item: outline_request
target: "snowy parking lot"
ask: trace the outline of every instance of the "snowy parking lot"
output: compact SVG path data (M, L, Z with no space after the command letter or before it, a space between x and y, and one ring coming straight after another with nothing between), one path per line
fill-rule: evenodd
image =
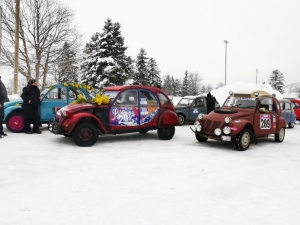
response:
M44 125L42 135L34 134L30 135L11 133L5 129L9 136L0 139L1 152L0 163L0 224L28 225L39 224L45 225L62 224L68 225L83 224L109 224L113 225L122 224L171 224L196 224L229 224L257 224L285 224L294 225L299 224L300 194L300 183L299 179L300 161L299 138L300 124L296 124L294 129L286 129L285 141L277 144L272 136L258 141L258 145L252 144L248 150L242 152L236 151L232 144L210 140L205 143L198 143L188 125L177 127L174 138L169 141L159 140L155 130L145 134L136 133L114 136L102 136L94 146L87 148L78 147L71 138L57 136L49 132Z

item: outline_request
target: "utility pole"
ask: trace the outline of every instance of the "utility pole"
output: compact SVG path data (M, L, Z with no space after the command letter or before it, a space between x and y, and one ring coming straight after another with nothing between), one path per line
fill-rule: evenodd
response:
M0 58L1 60L2 47L1 49L2 43L2 8L0 5Z
M20 16L20 0L15 0L16 5L16 9L15 20L16 21L15 28L15 47L14 64L14 94L18 94L18 70L19 64L18 66L19 50L19 33L20 19L19 14Z
M225 87L226 85L226 78L227 64L227 45L229 42L225 40L224 39L225 47Z
M257 83L257 79L258 71L258 67L256 70L256 85Z

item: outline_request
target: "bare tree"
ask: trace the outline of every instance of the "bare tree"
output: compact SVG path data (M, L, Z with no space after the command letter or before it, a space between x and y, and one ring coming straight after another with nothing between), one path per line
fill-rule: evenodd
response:
M19 67L18 71L28 80L33 77L37 80L42 79L41 89L45 88L47 76L53 69L55 62L60 55L64 44L66 42L70 43L70 48L77 49L81 40L81 36L77 31L73 22L74 14L68 7L64 6L55 0L21 0L20 19L20 32L19 36L20 40L19 53ZM14 67L15 17L15 10L14 1L10 0L2 0L3 10L3 60L5 64Z

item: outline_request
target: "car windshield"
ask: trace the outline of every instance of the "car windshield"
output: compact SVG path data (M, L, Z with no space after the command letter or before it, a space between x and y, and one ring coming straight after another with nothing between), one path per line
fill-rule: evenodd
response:
M194 100L195 99L183 98L178 102L178 104L183 105L190 105Z
M49 88L45 88L41 93L41 96L44 96L49 90Z
M255 107L257 102L256 101L254 98L250 98L234 97L229 97L225 102L223 106L237 107L240 108L253 108Z
M104 96L108 96L110 99L111 100L112 100L116 97L119 92L120 91L104 91L102 95Z

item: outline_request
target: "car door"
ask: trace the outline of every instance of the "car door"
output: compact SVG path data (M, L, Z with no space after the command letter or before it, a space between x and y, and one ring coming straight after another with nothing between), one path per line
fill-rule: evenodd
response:
M191 105L189 109L188 116L188 120L190 121L194 121L199 114L207 114L207 110L206 99L205 97L200 97L202 98L196 98Z
M53 109L56 107L61 108L67 105L68 104L67 97L67 93L69 89L68 87L61 86L55 87L54 85L54 88L50 90L43 96L40 108L40 111L41 121L48 121L54 117L54 113Z
M138 105L138 90L134 89L130 89L122 92L117 96L113 105L110 110L110 117L109 115L110 125L111 129L116 130L116 129L125 130L135 129L139 128L140 120L140 115Z
M159 102L155 94L151 92L148 90L140 89L139 92L139 101L138 99L139 105L139 109L140 113L139 118L139 123L142 129L143 128L156 127L158 123L158 122ZM165 104L167 100L164 95L163 97L162 95L161 104Z
M255 134L262 135L274 134L276 131L278 114L276 104L271 97L261 97L259 105L255 112L254 119Z

